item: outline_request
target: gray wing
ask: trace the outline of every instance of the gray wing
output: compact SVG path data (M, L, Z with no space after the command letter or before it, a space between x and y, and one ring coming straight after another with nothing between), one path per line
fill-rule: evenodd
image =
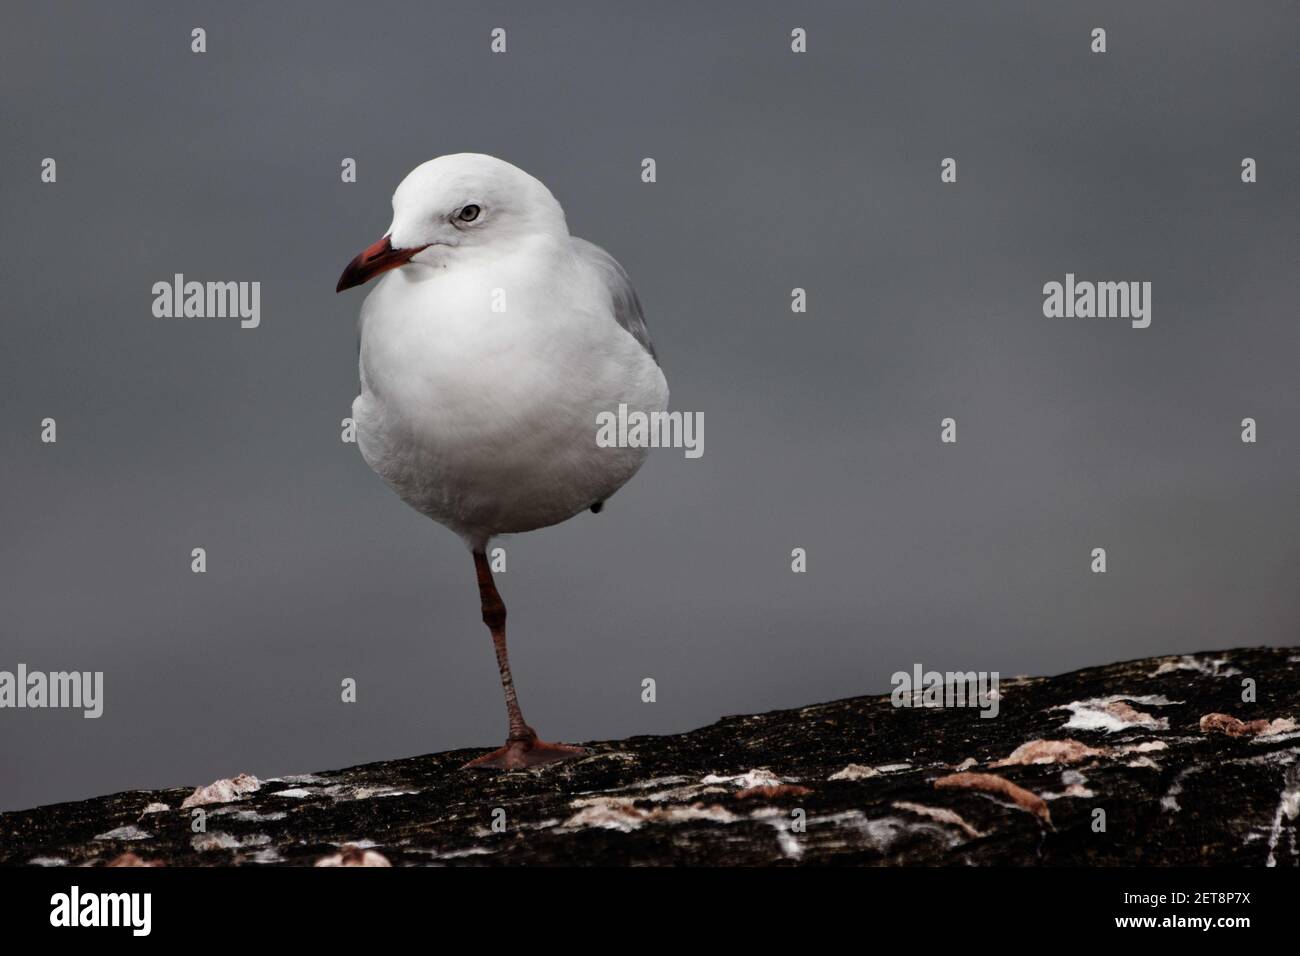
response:
M584 239L572 237L573 248L578 257L592 266L603 281L612 298L614 316L617 322L639 342L658 364L658 359L646 325L641 305L627 273L618 261L602 248Z

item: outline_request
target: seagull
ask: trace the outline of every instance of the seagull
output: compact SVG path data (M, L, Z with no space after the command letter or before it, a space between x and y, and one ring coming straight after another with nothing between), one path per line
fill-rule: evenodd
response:
M563 208L543 183L518 167L490 155L465 153L438 157L418 166L399 184L392 198L393 219L386 233L347 264L337 284L338 293L383 276L363 302L360 315L360 394L352 404L358 445L364 460L406 504L457 534L472 553L484 622L490 631L505 698L509 729L506 745L469 762L466 767L516 769L567 759L586 753L582 747L543 742L524 719L508 662L505 627L506 613L486 553L493 537L545 528L590 510L594 513L639 470L648 452L644 447L598 447L597 416L626 408L648 414L666 411L669 391L627 271L604 249L569 233Z

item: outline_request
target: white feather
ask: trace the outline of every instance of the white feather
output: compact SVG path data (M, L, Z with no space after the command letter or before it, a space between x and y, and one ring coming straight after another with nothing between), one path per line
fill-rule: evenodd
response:
M646 449L597 447L597 414L625 406L646 413L667 409L668 385L650 350L615 316L631 289L621 268L591 253L592 245L569 237L558 203L530 176L496 159L461 156L432 161L456 160L454 178L431 175L426 163L402 184L395 198L393 240L403 237L403 248L435 242L409 263L385 275L363 304L360 359L362 391L353 406L360 450L366 461L408 504L460 535L471 547L482 548L493 535L526 531L560 522L611 496L640 468ZM449 233L440 221L420 232L423 214L438 219L444 207L478 199L474 177L478 159L484 161L482 194L493 196L480 231ZM555 210L527 208L550 201ZM492 310L503 293L505 310Z

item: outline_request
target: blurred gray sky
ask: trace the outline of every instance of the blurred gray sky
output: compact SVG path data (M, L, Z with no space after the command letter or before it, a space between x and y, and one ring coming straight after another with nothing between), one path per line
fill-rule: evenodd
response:
M924 666L1038 674L1134 656L1251 644L1294 644L1298 605L1297 178L1300 9L1293 3L641 4L300 3L11 5L0 33L3 311L0 668L104 670L106 713L0 711L0 809L251 772L265 777L503 740L504 710L468 556L456 538L405 507L337 436L357 389L355 320L362 294L333 294L341 267L388 226L390 193L410 168L442 152L489 151L538 175L563 203L573 232L607 247L633 275L678 408L706 415L704 458L662 449L601 514L507 541L512 662L527 717L548 739L581 740L688 729L721 716L887 690L892 671ZM150 286L179 272L198 280L262 281L262 327L243 331L236 320L155 320ZM1153 324L1043 318L1041 286L1065 276L1153 282ZM1091 27L1108 29L1109 53L1088 53ZM1089 550L1108 548L1109 573L1089 573ZM942 417L958 419L958 444L939 444ZM359 703L339 703L341 678L358 679ZM809 314L790 314L793 286L808 289ZM1241 157L1258 159L1259 183L1240 183ZM494 26L508 29L508 54L488 53ZM808 549L808 574L791 574L790 548ZM341 158L358 159L359 183L339 182ZM1259 444L1238 440L1244 416L1259 420ZM938 182L944 156L959 161L957 185ZM809 53L788 51L794 26L808 29ZM58 444L38 441L43 417L58 419ZM193 26L207 28L208 53L189 52ZM38 180L44 156L58 160L58 184ZM642 157L657 159L658 183L639 182ZM657 679L658 703L640 702L641 678ZM195 546L208 549L208 573L190 573Z

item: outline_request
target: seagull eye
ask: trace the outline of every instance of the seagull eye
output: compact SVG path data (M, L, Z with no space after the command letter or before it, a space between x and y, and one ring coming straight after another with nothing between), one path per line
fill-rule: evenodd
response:
M474 204L469 204L461 208L456 217L463 222L474 222L479 216L481 211L479 206Z

